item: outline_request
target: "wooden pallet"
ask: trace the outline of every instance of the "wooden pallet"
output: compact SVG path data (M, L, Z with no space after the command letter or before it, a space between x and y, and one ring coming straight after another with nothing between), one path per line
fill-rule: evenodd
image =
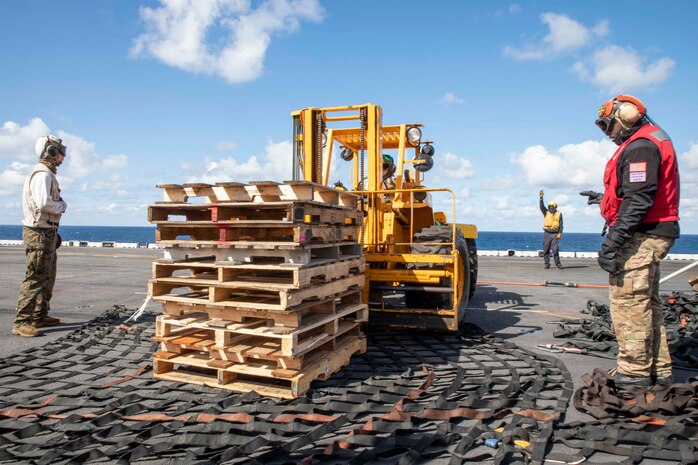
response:
M204 281L216 280L221 283L245 285L246 288L259 286L263 289L269 289L278 286L284 289L297 289L351 275L365 273L365 257L349 257L341 260L317 260L307 265L287 264L262 264L233 262L199 261L178 261L161 260L153 263L153 269L152 278L160 282L166 282L181 283L187 280L197 283Z
M229 307L207 304L194 304L178 302L167 302L163 304L163 314L175 317L192 316L196 314L207 314L210 319L215 319L230 323L242 323L251 321L256 322L264 320L266 326L282 326L288 328L299 328L303 326L305 318L310 315L319 314L325 315L337 313L338 309L361 303L361 290L350 290L322 300L311 300L285 310L271 310L249 309Z
M151 280L149 284L149 293L157 303L176 302L213 305L264 310L285 310L308 300L324 299L350 289L363 287L365 279L364 275L354 275L303 289L279 288L263 289L256 285L245 283L221 283L211 280L201 280L197 282L190 280L175 281L171 278L164 280ZM172 292L183 288L183 293Z
M212 222L208 221L198 222L191 222L178 223L170 222L156 225L156 242L165 245L174 245L184 243L190 243L204 245L235 243L255 245L259 243L272 245L280 243L301 246L314 243L339 243L349 241L354 242L358 241L359 230L358 226L314 225L285 224L281 222L258 222L254 225L226 221Z
M277 244L273 245L259 244L250 245L232 244L200 245L188 243L181 243L165 249L164 254L164 259L174 261L191 261L212 260L226 262L240 262L256 264L294 265L292 264L309 265L318 260L335 260L347 257L354 257L362 255L362 246L354 241L336 244L309 244L303 247L298 247L292 244Z
M261 395L292 399L303 395L309 388L313 380L325 380L348 363L353 354L366 352L366 341L364 337L357 338L352 335L344 335L337 339L335 348L331 350L317 350L305 360L305 366L301 371L278 368L276 363L262 360L257 363L237 363L224 368L213 368L209 366L210 358L204 353L192 353L183 355L157 352L154 356L154 378L203 385L241 392L249 392L254 391Z
M335 189L319 184L303 181L287 181L283 184L269 181L247 183L223 182L212 185L203 183L177 184L159 184L155 187L164 189L164 202L173 202L178 203L187 202L190 197L201 197L205 203L230 202L253 202L258 203L291 200L306 200L356 209L358 196L349 192Z
M148 209L148 221L153 224L159 224L208 221L213 222L235 221L239 225L257 225L261 223L278 222L284 224L292 223L323 224L354 225L361 224L364 214L358 210L310 201L284 201L282 202L268 202L262 203L236 202L212 204L167 203L150 205Z
M249 343L273 341L279 345L279 356L290 357L302 354L360 323L367 322L368 310L366 305L361 303L338 307L335 312L327 314L316 313L304 316L300 327L293 328L275 325L271 326L267 319L249 319L245 322L237 323L225 320L210 318L207 313L202 313L177 317L169 315L159 315L157 319L155 340L163 344L162 350L176 351L176 347L189 349L190 335L194 333L205 336L208 340L215 341L215 345L209 348L224 351L237 344L255 345ZM200 344L199 337L196 343Z

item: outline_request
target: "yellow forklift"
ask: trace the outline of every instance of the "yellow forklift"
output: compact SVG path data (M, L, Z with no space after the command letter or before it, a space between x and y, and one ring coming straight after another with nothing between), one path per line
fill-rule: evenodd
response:
M369 325L451 331L458 331L475 288L477 279L476 226L456 223L456 200L454 192L449 188L427 187L424 183L425 173L434 167L434 144L422 136L423 125L418 123L383 126L381 107L373 104L320 108L307 108L293 112L293 134L294 180L303 180L330 186L331 167L348 175L349 181L346 185L340 181L332 184L337 188L350 190L360 196L360 207L365 212L361 237L367 265L363 297L370 310ZM450 216L444 211L434 211L433 204L450 206ZM339 152L339 160L332 160L334 151Z

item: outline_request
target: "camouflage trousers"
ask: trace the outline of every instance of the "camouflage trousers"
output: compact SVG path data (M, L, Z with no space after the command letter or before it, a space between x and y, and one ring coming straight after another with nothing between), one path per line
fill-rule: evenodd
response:
M671 361L663 318L661 302L659 296L660 260L665 258L675 239L640 233L635 233L619 250L617 260L621 273L609 276L609 294L611 305L611 316L619 346L618 362L618 373L631 376L644 377L652 375L662 377L671 375Z
M50 309L50 302L53 292L56 275L57 256L56 251L58 234L56 229L32 228L24 226L22 235L25 248L26 270L24 279L21 285L16 312L15 326L30 324L47 316Z

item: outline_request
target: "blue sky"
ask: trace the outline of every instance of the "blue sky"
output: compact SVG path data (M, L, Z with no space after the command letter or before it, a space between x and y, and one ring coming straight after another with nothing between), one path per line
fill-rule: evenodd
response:
M684 1L657 3L630 1L551 2L445 1L187 0L137 1L115 0L54 2L26 0L1 2L0 57L0 204L5 212L1 223L21 222L21 184L36 160L33 151L35 137L49 132L63 137L69 148L59 176L68 208L63 225L147 225L147 205L163 198L156 183L281 180L291 179L291 111L306 107L373 103L383 106L384 123L424 122L426 136L436 142L435 168L427 174L427 185L452 187L458 194L457 219L488 231L538 231L542 226L537 192L544 188L547 200L557 200L569 232L598 232L603 226L596 207L587 205L579 190L600 189L603 166L615 148L594 125L597 108L617 93L631 93L644 101L651 117L671 135L679 158L682 181L682 232L698 234L698 101L695 90L698 74L696 19L698 2Z

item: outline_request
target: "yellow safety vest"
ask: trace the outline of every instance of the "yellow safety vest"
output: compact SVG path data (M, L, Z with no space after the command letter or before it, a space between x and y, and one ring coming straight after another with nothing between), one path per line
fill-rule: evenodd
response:
M559 211L555 212L554 214L548 211L545 216L544 221L544 230L554 230L559 231L560 227L560 219L561 215Z

